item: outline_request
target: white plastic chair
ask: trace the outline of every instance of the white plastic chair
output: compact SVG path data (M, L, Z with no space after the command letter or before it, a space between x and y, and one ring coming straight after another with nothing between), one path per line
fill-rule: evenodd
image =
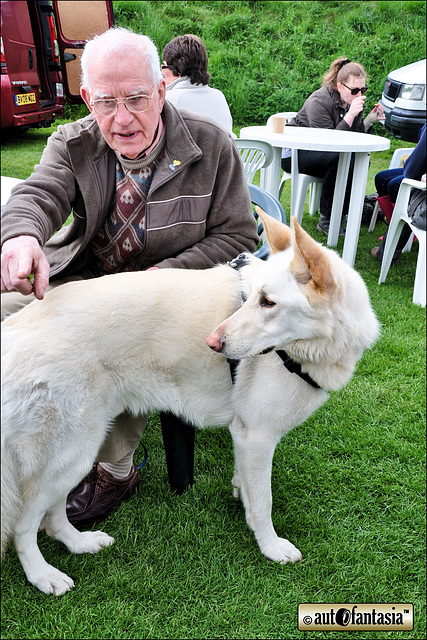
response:
M298 181L295 199L295 203L293 207L292 215L295 215L297 221L301 224L308 189L310 188L309 197L309 214L314 215L319 210L321 193L321 187L324 179L310 175L301 173L298 172ZM286 181L292 178L290 173L284 171L281 180L279 187L279 200L280 198Z
M261 141L248 139L236 138L234 141L240 153L244 168L245 176L248 184L251 184L255 175L258 170L263 169L269 166L273 160L274 152L273 148L269 143Z
M393 169L398 168L403 164L403 160L412 153L414 147L410 148L400 148L395 150L389 165L389 169ZM369 233L373 231L376 223L380 203L376 202L368 229Z
M407 223L417 238L419 243L419 249L417 261L413 295L413 303L426 306L426 232L413 225L412 221L407 212L410 196L413 188L426 192L426 183L405 178L402 182L399 189L398 195L389 226L383 255L380 275L379 280L379 284L384 283L404 224Z
M287 224L286 215L281 203L271 194L258 186L251 184L250 183L249 188L252 205L257 205L268 214L277 220ZM262 259L266 259L271 251L267 241L261 219L259 217L255 210L254 215L258 225L258 234L262 243L254 252L255 256Z
M322 178L318 178L307 174L298 173L298 183L295 198L295 204L292 213L297 219L300 224L301 222L308 189L310 188L309 195L309 211L310 215L314 215L318 211L320 204ZM285 117L289 121L295 116L297 112L283 112L271 115L266 122L267 126L272 126L272 119L274 115ZM291 179L291 173L283 172L279 188L279 199L281 198L282 192L286 181Z
M268 118L266 125L272 127L272 118L275 116L285 117L287 122L288 122L298 113L296 112L281 112L273 114Z

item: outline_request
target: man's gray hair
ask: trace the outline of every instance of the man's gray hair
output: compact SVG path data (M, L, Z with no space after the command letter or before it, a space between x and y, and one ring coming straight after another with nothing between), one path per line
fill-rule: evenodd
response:
M100 49L105 51L109 56L111 53L128 54L129 50L141 56L141 65L146 60L148 64L150 77L154 85L158 85L162 78L159 56L156 46L148 36L136 33L130 30L121 27L113 28L95 37L86 43L81 59L81 67L82 71L81 80L81 84L90 87L89 73L88 70L90 59L96 55Z

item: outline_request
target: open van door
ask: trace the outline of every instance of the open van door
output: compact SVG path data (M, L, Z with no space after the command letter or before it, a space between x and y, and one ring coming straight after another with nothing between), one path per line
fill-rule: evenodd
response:
M56 118L64 115L64 98L73 103L82 102L79 95L80 77L80 58L86 41L96 35L104 32L114 25L112 2L107 0L75 1L29 0L25 1L1 0L1 131L7 133L24 132L30 127L50 127Z
M104 32L114 25L114 19L112 1L106 0L52 0L53 8L57 29L57 35L65 93L69 102L74 103L82 102L79 91L81 71L80 60L86 41Z

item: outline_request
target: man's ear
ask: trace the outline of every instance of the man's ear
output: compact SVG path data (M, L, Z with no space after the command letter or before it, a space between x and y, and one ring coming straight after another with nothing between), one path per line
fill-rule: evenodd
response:
M91 100L91 97L89 89L85 86L84 85L80 87L80 94L86 105L91 112L92 112L92 108L90 104Z
M166 97L166 81L163 77L162 80L159 84L158 88L159 96L159 103L160 111L162 111Z

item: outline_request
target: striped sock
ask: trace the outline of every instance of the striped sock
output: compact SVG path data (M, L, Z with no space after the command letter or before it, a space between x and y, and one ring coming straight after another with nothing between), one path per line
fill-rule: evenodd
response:
M133 451L124 457L116 463L107 463L101 462L99 463L101 467L115 478L119 479L123 479L127 477L130 473L132 467L133 457Z

